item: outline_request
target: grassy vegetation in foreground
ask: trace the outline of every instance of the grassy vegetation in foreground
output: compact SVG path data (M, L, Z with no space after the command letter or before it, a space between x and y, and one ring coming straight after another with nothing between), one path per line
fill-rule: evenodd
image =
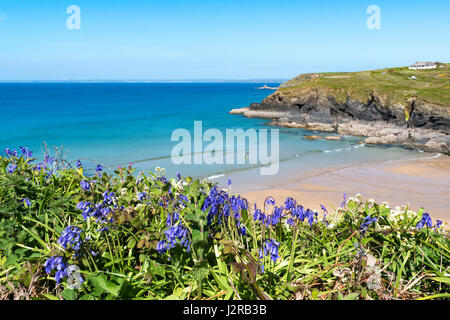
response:
M338 101L344 102L349 95L353 100L367 101L372 91L389 103L394 104L398 103L405 104L409 98L416 96L420 100L450 108L450 64L444 64L443 68L424 70L411 70L407 67L389 68L370 71L334 73L303 74L285 83L288 86L280 89L282 93L294 96L313 88L319 88L328 91L337 97ZM412 79L413 75L416 79Z
M449 282L450 255L448 234L440 221L433 222L430 216L422 210L415 212L406 207L396 208L364 200L359 196L344 199L336 209L322 207L323 214L306 208L289 197L284 204L277 204L269 195L263 208L256 208L239 196L220 189L208 182L179 177L167 180L161 171L135 174L132 167L118 168L111 177L98 166L95 176L85 176L81 162L71 164L46 155L44 162L38 163L27 148L21 148L22 153L7 149L7 156L0 159L0 298L5 299L342 299L441 299L450 297Z

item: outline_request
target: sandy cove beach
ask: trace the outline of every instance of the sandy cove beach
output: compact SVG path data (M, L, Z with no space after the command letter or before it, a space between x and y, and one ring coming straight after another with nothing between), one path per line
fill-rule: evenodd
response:
M279 205L290 195L305 207L320 210L321 203L327 207L338 207L342 201L342 196L345 191L349 197L361 192L365 199L373 199L380 203L384 201L389 202L391 208L409 203L411 209L417 211L423 206L425 211L429 213L433 220L438 219L445 221L450 225L450 156L441 155L435 158L405 160L389 162L338 169L315 174L307 174L296 182L281 186L276 189L272 189L244 192L243 194L251 204L256 202L258 207L262 207L265 197L269 195L273 196Z

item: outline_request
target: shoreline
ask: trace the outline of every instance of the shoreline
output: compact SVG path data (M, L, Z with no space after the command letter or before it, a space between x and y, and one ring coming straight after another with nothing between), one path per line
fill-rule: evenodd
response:
M306 129L312 131L318 131L340 136L345 135L350 135L360 137L364 137L363 143L371 145L393 145L426 152L435 153L441 153L450 155L449 147L450 141L450 135L444 131L427 128L413 127L409 128L385 121L368 121L356 119L351 120L347 119L342 119L340 123L325 121L299 121L291 111L273 108L259 110L252 108L255 104L251 106L229 110L229 114L240 115L249 118L256 118L269 120L268 125L278 127Z
M322 203L326 208L338 207L342 200L343 193L346 192L348 197L361 193L364 198L373 199L379 203L387 201L391 208L404 205L408 202L411 209L417 211L423 206L424 212L428 212L434 221L437 219L442 220L450 224L450 156L440 154L432 157L385 161L381 163L375 163L330 169L321 171L311 171L304 174L293 182L282 183L274 187L252 191L248 186L240 186L240 194L247 199L252 206L255 202L261 209L265 198L270 195L274 197L278 204L282 204L289 195L304 206L321 212L320 207Z

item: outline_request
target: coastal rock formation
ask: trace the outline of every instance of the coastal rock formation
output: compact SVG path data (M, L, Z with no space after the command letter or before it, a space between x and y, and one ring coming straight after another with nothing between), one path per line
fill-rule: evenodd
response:
M450 106L441 105L423 100L419 97L414 96L401 102L396 102L388 95L367 90L365 98L355 98L349 93L343 100L340 89L330 90L326 87L304 86L291 87L288 82L277 91L266 98L260 103L252 103L250 107L231 110L231 114L240 114L250 118L263 118L271 120L271 125L338 133L344 135L366 136L364 142L368 144L382 144L399 145L411 148L417 148L430 152L449 153L450 141Z

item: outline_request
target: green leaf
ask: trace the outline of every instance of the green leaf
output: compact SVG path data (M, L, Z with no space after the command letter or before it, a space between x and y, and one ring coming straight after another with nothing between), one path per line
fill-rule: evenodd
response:
M192 240L194 241L203 240L203 233L199 230L192 230Z
M136 245L136 240L134 238L130 238L130 239L127 244L127 247L130 249L134 248Z
M76 300L77 296L77 292L75 290L71 289L65 289L65 290L61 292L61 296L66 300Z
M49 300L60 300L59 298L52 294L42 294L42 296Z
M445 299L449 299L450 298L450 294L448 293L444 293L440 294L437 294L424 297L419 298L416 300L428 300L441 298Z
M203 260L196 264L192 270L194 277L197 280L201 280L205 278L209 273L209 266L207 261L205 260Z
M96 275L92 275L88 276L88 279L92 285L95 289L97 297L98 296L99 296L103 293L108 293L114 296L114 297L118 297L121 289L121 285L114 284L113 282L108 281L105 275L104 274L100 274Z
M342 299L344 300L358 300L360 295L360 293L356 292L355 293L351 293L347 295Z
M432 280L445 283L448 284L450 284L450 277L434 277L430 279L432 279Z

